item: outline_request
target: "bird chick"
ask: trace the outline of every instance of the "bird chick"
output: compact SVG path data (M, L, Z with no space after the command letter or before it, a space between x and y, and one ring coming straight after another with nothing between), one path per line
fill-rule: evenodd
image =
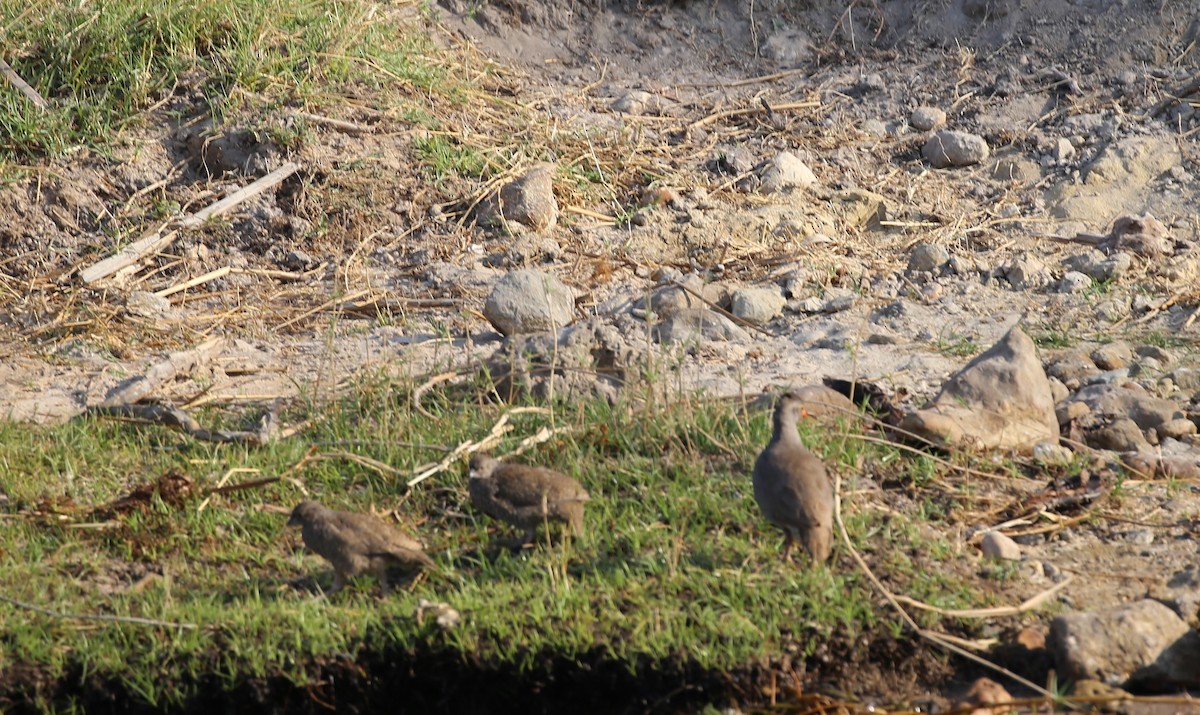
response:
M390 592L387 574L389 567L397 567L409 572L425 567L435 566L418 541L373 516L329 509L315 501L307 500L299 503L292 512L287 526L300 526L303 540L306 546L332 564L335 576L331 594L343 588L347 580L368 571L375 574L385 595Z
M491 516L524 529L522 544L532 543L537 525L550 521L562 522L568 525L577 537L584 534L584 503L590 500L588 492L575 480L558 472L541 467L503 463L483 453L476 453L470 460L468 489L472 505Z
M798 435L797 425L803 413L803 402L800 396L789 391L780 397L774 413L772 439L757 459L753 472L754 497L762 512L769 521L785 532L784 560L791 562L791 549L797 541L817 564L827 560L831 552L834 497L832 487L822 461L805 447Z

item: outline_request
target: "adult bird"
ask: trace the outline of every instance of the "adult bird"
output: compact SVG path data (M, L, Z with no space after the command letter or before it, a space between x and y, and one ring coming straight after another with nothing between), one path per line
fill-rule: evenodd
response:
M468 489L472 505L492 517L524 529L522 544L532 543L537 525L547 522L561 522L566 524L577 537L584 534L584 504L590 500L590 495L577 481L556 471L541 467L501 462L483 453L475 453L470 460Z
M797 425L803 414L803 399L798 395L789 391L778 399L773 418L773 431L771 440L756 460L753 473L753 486L755 499L765 518L785 532L783 559L790 562L792 548L798 542L815 563L824 563L831 553L834 498L833 490L822 461L804 446L797 431Z
M390 592L388 569L394 567L410 572L435 565L418 541L386 523L370 515L329 509L315 501L307 500L299 503L293 510L288 521L288 526L300 526L303 540L307 547L331 563L334 569L334 581L331 594L341 589L349 579L368 571L375 574L385 595Z

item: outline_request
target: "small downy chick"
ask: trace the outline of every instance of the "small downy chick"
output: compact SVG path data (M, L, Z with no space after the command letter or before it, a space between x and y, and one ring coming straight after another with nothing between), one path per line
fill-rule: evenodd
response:
M805 447L798 435L797 425L803 413L803 401L798 395L788 392L781 396L774 411L772 439L757 459L753 472L753 486L755 499L766 518L785 532L784 560L791 562L791 549L797 541L817 564L827 560L831 552L834 498L833 490L822 461Z
M341 589L349 579L368 571L375 574L385 595L390 592L387 574L389 568L397 567L409 572L435 565L416 540L371 515L329 509L314 500L301 501L294 509L288 521L288 526L300 526L304 543L310 549L332 564L335 574L331 594Z
M524 529L523 544L532 543L538 525L548 521L564 522L577 537L584 534L584 503L590 500L588 492L575 480L558 472L542 467L503 463L483 453L476 453L470 460L468 489L472 505L491 516Z

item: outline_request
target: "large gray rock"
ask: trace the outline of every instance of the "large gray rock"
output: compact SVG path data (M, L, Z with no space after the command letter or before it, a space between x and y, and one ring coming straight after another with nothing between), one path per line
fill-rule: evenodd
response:
M1013 328L994 346L977 357L944 384L938 395L924 408L905 416L900 427L936 444L992 449L1009 449L1029 452L1037 443L1058 438L1058 425L1050 385L1038 359L1033 341L1018 326Z
M953 166L966 166L980 163L988 158L990 150L985 139L977 135L956 131L944 130L936 133L927 140L922 149L922 155L934 168L945 168Z
M1057 618L1051 623L1048 645L1054 655L1059 676L1066 680L1093 679L1110 685L1157 690L1200 686L1200 637L1172 610L1158 601L1147 599L1107 611L1068 614Z
M574 299L571 289L554 276L537 270L520 270L509 273L497 283L485 301L483 314L497 330L506 335L555 330L571 323L574 315Z

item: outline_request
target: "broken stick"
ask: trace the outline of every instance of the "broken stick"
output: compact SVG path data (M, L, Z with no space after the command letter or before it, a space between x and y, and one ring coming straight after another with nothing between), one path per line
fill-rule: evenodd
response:
M299 163L289 162L284 165L219 201L192 215L170 222L110 256L80 271L80 277L84 283L91 284L108 277L156 252L172 242L179 228L193 228L216 216L223 214L235 206L264 192L278 184L300 169ZM162 233L169 226L173 226L172 230Z

